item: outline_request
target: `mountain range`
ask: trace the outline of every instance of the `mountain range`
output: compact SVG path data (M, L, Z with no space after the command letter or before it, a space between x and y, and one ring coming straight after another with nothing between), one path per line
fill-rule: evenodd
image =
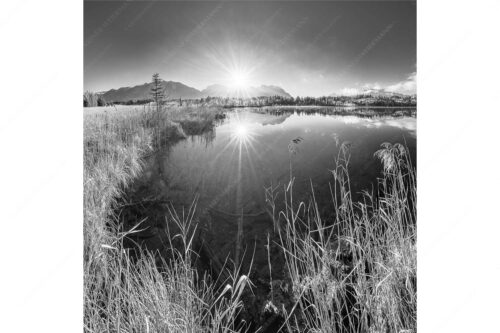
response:
M383 88L365 88L363 89L350 94L351 96L364 95L369 95L373 97L400 97L409 96L407 95L395 92L389 91ZM345 94L338 93L334 93L329 96L335 97L333 96L345 96Z
M248 98L253 97L262 97L279 96L291 98L292 96L282 88L277 86L269 85L262 85L258 87L249 87L243 91L231 89L226 86L218 84L214 84L209 86L201 91L202 96L204 97L208 96L227 97L233 98L238 97L244 97Z
M196 99L210 97L234 98L241 97L245 98L278 96L292 98L290 94L281 87L272 85L261 85L257 87L249 87L242 91L237 90L221 84L214 84L209 86L202 90L191 87L179 82L162 80L162 83L165 93L168 99ZM124 87L117 89L113 89L98 93L108 102L124 102L132 100L146 100L151 98L151 93L152 83L149 82L131 87ZM371 95L369 96L376 97L400 98L408 95L390 91L382 88L367 88L355 91L347 96ZM346 94L342 93L334 93L329 96L346 96Z
M235 90L223 85L217 84L211 85L201 91L195 88L191 87L179 82L169 81L162 81L163 88L168 99L194 99L210 97L251 97L272 96L293 97L281 87L269 85L262 85L258 87L248 87L244 92ZM113 89L106 91L100 93L104 100L111 102L125 102L131 100L142 100L151 98L150 91L151 93L152 83L146 83L130 87L124 87L117 89Z

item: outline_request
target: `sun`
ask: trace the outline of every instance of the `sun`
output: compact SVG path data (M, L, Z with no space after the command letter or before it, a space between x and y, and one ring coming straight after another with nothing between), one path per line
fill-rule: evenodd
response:
M244 70L240 68L234 68L236 69L232 69L229 73L230 78L230 82L233 88L241 90L248 88L249 84L249 72Z

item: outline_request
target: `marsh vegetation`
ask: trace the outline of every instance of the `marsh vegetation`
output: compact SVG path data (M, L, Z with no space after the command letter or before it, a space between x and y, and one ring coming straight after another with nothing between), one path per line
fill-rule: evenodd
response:
M250 117L258 117L259 125L244 120L245 113L213 107L168 107L137 106L126 108L87 109L84 114L84 319L86 331L195 332L225 332L246 331L275 332L387 332L416 331L416 185L413 161L414 137L410 148L404 143L379 143L380 135L367 147L376 175L360 169L359 147L341 139L350 137L341 127L324 150L316 150L314 164L327 174L315 178L300 168L301 161L308 160L316 138L289 131L280 140L275 133L287 121L304 131L314 123L330 126L340 123L377 128L391 125L390 135L404 140L398 132L412 112L393 110L392 116L401 122L379 118L388 115L373 110L367 123L360 122L362 111L336 118L319 114L302 118L283 109L254 110ZM359 174L371 179L373 188L359 183ZM245 176L252 173L261 175L256 178Z

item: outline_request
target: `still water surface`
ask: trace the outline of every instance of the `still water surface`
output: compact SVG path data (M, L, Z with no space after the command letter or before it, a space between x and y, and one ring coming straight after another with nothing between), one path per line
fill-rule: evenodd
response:
M150 159L146 168L146 174L156 180L164 197L178 205L188 205L198 195L198 211L213 208L232 213L256 213L266 208L264 188L271 185L283 187L290 179L290 167L295 178L294 191L295 198L307 200L312 186L319 202L327 204L331 197L328 183L333 180L330 170L334 168L337 155L342 142L351 142L350 172L352 191L370 190L381 173L381 164L373 155L383 142L402 143L409 148L412 160L415 164L416 132L416 118L408 116L378 116L370 117L312 114L293 112L277 115L247 109L229 112L226 119L211 133L203 136L194 136L180 142ZM298 138L298 142L290 145L291 141Z
M241 258L247 262L251 256L241 254L245 251L254 254L253 268L267 281L266 273L268 268L266 244L276 236L264 189L272 185L278 188L276 200L277 209L283 208L284 199L283 192L290 179L290 167L295 178L293 190L294 201L310 201L312 188L323 221L327 224L333 213L330 187L333 177L330 171L335 168L335 159L343 142L351 143L351 155L349 169L353 199L359 201L361 191L374 189L377 178L381 176L382 166L373 154L385 142L405 144L409 149L412 162L416 164L416 120L408 110L389 117L384 110L371 110L371 116L358 116L295 112L272 114L258 110L240 109L226 113L227 117L211 131L202 135L192 136L153 154L146 161L143 174L134 186L129 201L141 203L119 213L123 218L134 223L146 221L142 226L146 229L137 239L150 250L165 251L168 243L164 218L170 214L168 208L170 202L179 214L192 203L194 198L198 198L195 219L200 222L198 226L200 248L196 250L210 270L216 266L214 262L223 262L228 258L238 262ZM273 265L280 273L279 249L272 248Z

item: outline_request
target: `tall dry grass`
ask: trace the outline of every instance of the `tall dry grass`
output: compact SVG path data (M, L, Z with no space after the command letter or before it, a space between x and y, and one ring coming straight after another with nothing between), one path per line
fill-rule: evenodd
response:
M137 251L133 257L123 245L123 238L141 228L139 223L135 229L124 232L117 224L112 208L122 192L141 171L141 158L166 141L177 139L185 135L182 123L190 130L204 127L194 122L213 122L214 113L197 109L176 109L158 114L144 107L134 109L95 111L85 113L84 146L84 320L86 332L232 332L244 330L235 320L242 307L241 295L251 281L237 269L225 280L198 275L191 262L192 238L197 227L193 217L196 204L181 214L171 211L165 221L177 225L178 234L171 236L182 241L180 247L171 246L172 258L159 264L154 252ZM290 280L289 289L293 298L290 307L269 306L286 317L283 330L293 332L416 332L416 193L415 172L405 148L400 145L385 144L374 155L383 163L384 171L376 193L365 193L362 202L354 202L349 184L349 145L342 145L332 174L334 181L331 187L334 221L321 217L314 198L310 204L294 202L293 175L286 189L286 208L277 215L275 223ZM285 283L278 288L288 288Z
M156 113L146 107L127 111L121 110L93 111L84 114L84 309L84 331L90 332L233 332L242 329L234 322L242 306L240 298L244 288L249 284L248 278L237 270L225 281L215 281L207 277L199 277L191 264L192 238L196 228L193 219L194 205L186 215L173 212L166 217L166 223L175 223L181 232L171 238L181 238L182 249L172 247L173 259L158 266L155 254L142 250L136 250L133 257L123 245L124 238L140 229L140 223L131 230L122 231L112 213L114 205L122 192L141 171L141 158L164 140L182 137L183 133L178 121L187 119L192 120L199 114L185 112L182 117L177 111ZM208 121L213 117L204 112L201 121Z
M350 152L347 144L342 145L337 158L336 167L332 172L334 183L331 189L335 220L326 222L320 215L314 196L310 205L293 202L293 177L286 191L286 208L279 214L278 229L291 286L290 291L294 299L293 307L277 309L287 318L282 329L292 332L415 332L417 295L416 282L416 189L415 172L406 149L402 145L385 143L375 155L383 164L383 175L378 184L378 193L365 193L362 202L354 202L350 188L349 169Z
M86 103L88 107L96 107L97 105L98 95L92 92L88 91L86 91L83 96L84 100Z

